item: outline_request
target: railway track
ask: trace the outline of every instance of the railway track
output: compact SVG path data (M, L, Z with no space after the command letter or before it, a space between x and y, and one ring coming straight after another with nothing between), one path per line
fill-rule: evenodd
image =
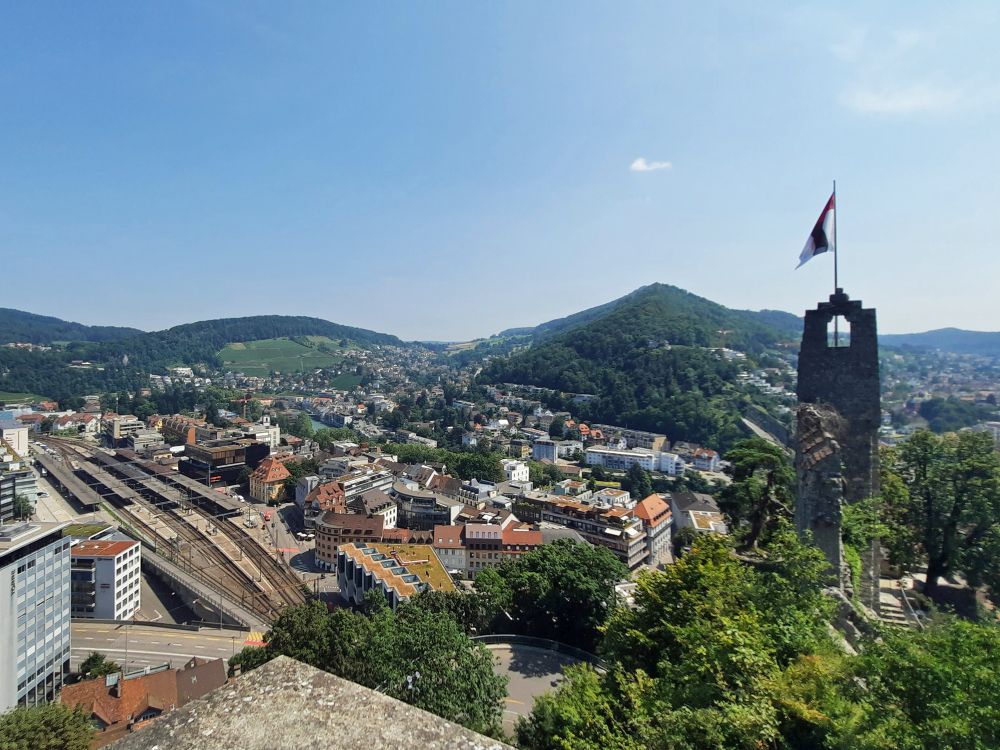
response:
M116 460L93 468L94 452L103 450L64 439L50 439L46 441L59 453L66 464L74 463L90 478L86 483L93 487L99 485L111 492L101 494L156 540L156 530L132 503L119 497L102 479L101 473L105 472L135 493L139 506L163 522L176 537L168 555L185 569L216 590L229 596L268 621L273 620L283 608L302 603L306 597L300 580L282 561L274 559L243 529L215 516L206 509L192 503L184 490L173 487L159 475L145 471L141 461L131 462L112 454ZM225 535L256 568L260 576L260 581L246 571L181 516L186 510L206 519L206 530L213 528Z

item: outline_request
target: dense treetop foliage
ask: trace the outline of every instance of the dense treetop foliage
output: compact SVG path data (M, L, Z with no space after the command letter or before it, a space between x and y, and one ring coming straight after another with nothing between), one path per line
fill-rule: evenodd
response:
M139 329L109 326L89 326L52 317L6 308L0 308L0 344L11 342L39 344L49 344L53 342L85 341L92 342L108 341L138 335L142 333Z
M362 614L344 609L328 612L322 604L312 602L287 610L276 620L268 634L266 646L245 648L230 662L249 669L283 654L412 704L481 733L498 735L507 681L494 673L492 652L469 639L458 622L434 607L425 608L417 601L403 605L393 613L380 597L369 596L369 612Z
M928 422L929 428L936 433L954 432L962 428L974 425L981 421L987 420L995 417L997 408L986 405L967 402L952 396L947 398L933 398L923 402L919 405L919 415Z
M0 750L88 750L95 731L89 716L80 709L71 709L60 703L55 702L29 708L17 708L0 715Z
M63 348L47 352L33 352L0 348L0 390L39 393L62 400L70 396L110 390L134 390L148 385L148 373L164 373L170 366L204 364L213 367L222 367L217 354L227 343L294 336L314 335L349 341L363 347L379 345L404 345L394 336L337 324L311 317L270 315L205 321L177 326L166 330L99 342L76 341ZM93 363L91 368L72 368L68 366L77 359Z
M726 446L741 435L737 424L742 401L748 400L733 387L737 366L704 347L727 347L759 353L788 335L766 323L755 313L735 311L671 286L653 284L634 293L593 319L537 341L530 349L489 363L479 378L484 382L510 382L540 386L564 392L597 394L599 398L574 408L574 412L587 421L611 422L665 433L675 438Z

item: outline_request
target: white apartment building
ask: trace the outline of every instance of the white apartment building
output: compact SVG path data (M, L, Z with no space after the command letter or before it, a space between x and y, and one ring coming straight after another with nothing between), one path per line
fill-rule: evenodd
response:
M605 468L617 470L627 470L636 465L647 471L653 471L658 469L659 464L656 452L645 449L616 449L600 447L591 447L586 450L585 457L586 463L590 466L601 466Z
M68 522L55 523L29 523L0 527L0 597L0 713L18 705L34 706L52 700L62 685L70 664L70 540L61 535Z
M524 462L512 459L505 459L502 463L506 481L520 481L525 482L529 481L530 474L528 465Z
M71 550L72 616L97 619L128 620L140 609L141 587L141 544L135 541L99 540L78 542Z

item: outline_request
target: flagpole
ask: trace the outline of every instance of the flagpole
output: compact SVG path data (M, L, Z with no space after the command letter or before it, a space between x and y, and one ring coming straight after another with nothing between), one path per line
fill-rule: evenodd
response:
M833 238L834 270L835 294L839 293L838 265L839 245L837 234L837 215L839 212L836 199L836 182L834 178L833 184L834 224ZM839 347L839 333L838 316L834 316L834 347Z
M833 179L834 225L834 271L835 293L839 290L838 271L839 247L839 240L837 232L837 217L839 210L836 199L836 181Z

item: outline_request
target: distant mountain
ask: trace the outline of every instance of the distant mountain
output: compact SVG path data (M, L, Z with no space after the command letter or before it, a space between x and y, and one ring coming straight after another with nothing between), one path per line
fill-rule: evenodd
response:
M944 328L920 333L902 334L884 334L879 336L880 345L892 347L906 347L927 350L939 350L962 354L974 354L990 356L1000 356L1000 332L989 332L973 331L954 328Z
M8 308L0 308L0 344L16 342L38 344L50 344L54 342L82 341L91 342L99 342L119 339L143 333L140 329L108 326L89 326L56 318Z
M39 353L0 347L0 391L39 393L57 398L113 390L133 390L147 385L149 372L162 372L170 366L203 364L220 368L223 364L217 355L226 344L284 337L320 336L347 341L362 348L384 345L405 346L397 337L308 317L274 315L213 320L181 325L163 331L135 334L118 340L97 342L76 341L59 350ZM89 365L68 366L75 361L86 361Z
M587 420L622 424L666 433L670 437L723 446L739 435L739 402L746 397L734 387L736 366L707 349L722 346L758 355L780 342L797 337L801 329L791 330L794 316L783 313L733 310L670 285L652 284L612 302L532 329L533 344L529 349L490 362L479 378L484 382L510 382L540 386L571 393L590 393L599 397L572 410Z

